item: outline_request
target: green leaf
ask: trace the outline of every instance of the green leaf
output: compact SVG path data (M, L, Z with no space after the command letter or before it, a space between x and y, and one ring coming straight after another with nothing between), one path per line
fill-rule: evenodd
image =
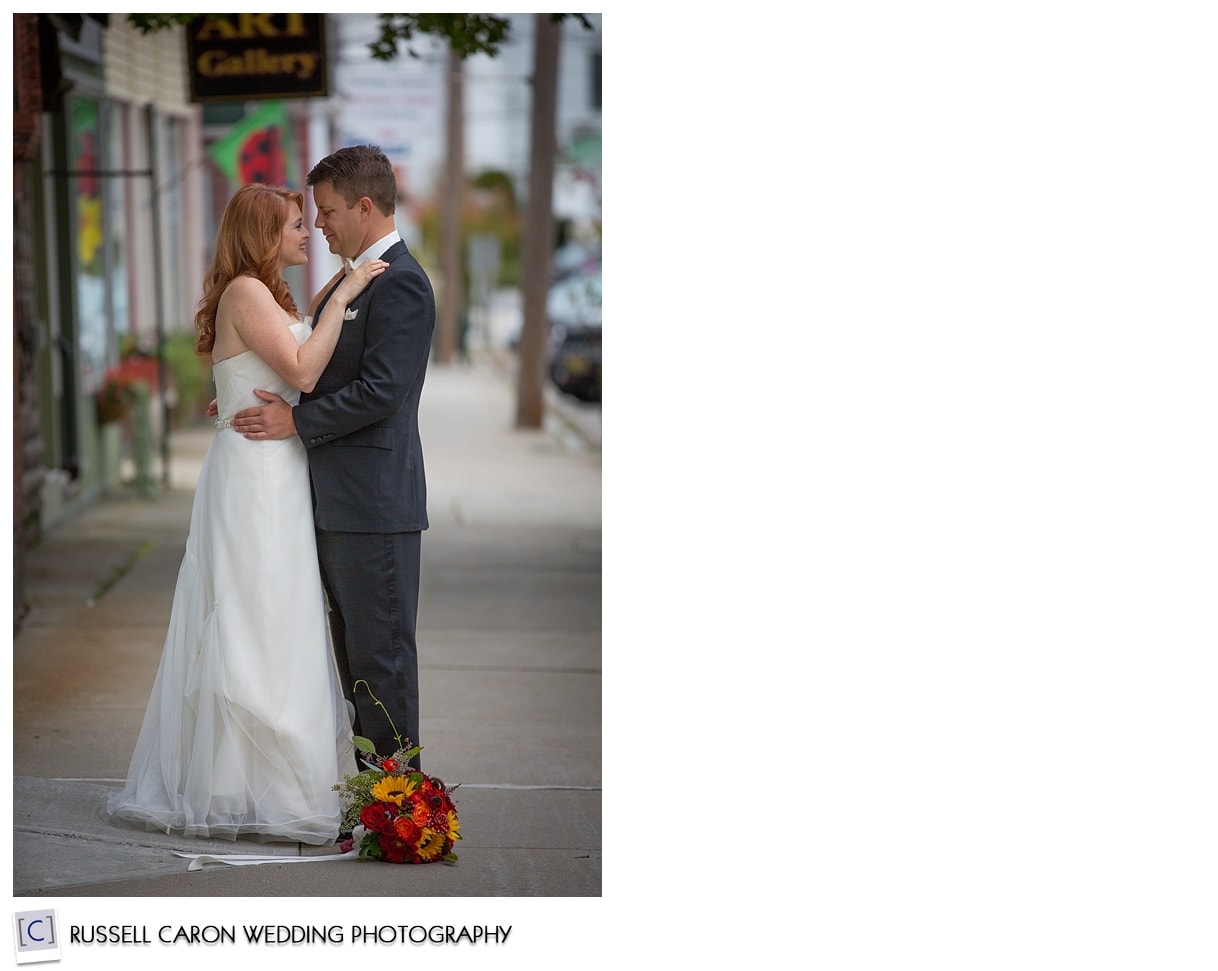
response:
M361 752L376 754L375 745L368 738L360 736L353 736L354 746Z
M420 55L414 48L416 33L437 39L447 44L455 54L464 59L481 52L493 58L499 53L500 46L508 39L510 23L507 19L490 14L444 13L435 14L419 13L380 13L380 37L368 45L371 56L379 60L392 60L397 56L400 44L404 44L407 54L416 59Z

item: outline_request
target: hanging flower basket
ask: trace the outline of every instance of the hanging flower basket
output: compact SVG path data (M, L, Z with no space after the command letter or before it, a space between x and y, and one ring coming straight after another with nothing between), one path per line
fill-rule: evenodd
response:
M105 379L95 395L96 408L99 424L105 424L124 421L130 414L134 403L133 378L119 371L112 370L107 372Z

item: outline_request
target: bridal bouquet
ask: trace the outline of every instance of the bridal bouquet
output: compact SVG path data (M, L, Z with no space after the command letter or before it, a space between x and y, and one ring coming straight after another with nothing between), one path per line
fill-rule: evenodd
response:
M408 760L421 752L421 747L399 748L392 756L382 758L365 749L360 756L369 768L333 787L339 792L344 815L342 829L352 830L352 839L339 844L344 853L358 847L360 860L379 860L392 863L456 863L458 857L452 851L456 840L460 839L460 822L450 794L458 787L446 787L441 781L409 767ZM358 738L357 745L367 740Z
M388 719L400 748L388 757L378 756L370 739L355 735L354 742L366 769L332 787L339 792L343 816L340 831L351 831L353 837L339 844L343 854L359 847L359 859L399 863L458 862L452 847L460 837L460 825L451 794L458 786L446 787L441 781L409 767L409 760L421 752L421 746L410 747ZM366 681L362 679L354 684L357 691L361 684L368 690L375 704L388 716L386 708L371 692Z

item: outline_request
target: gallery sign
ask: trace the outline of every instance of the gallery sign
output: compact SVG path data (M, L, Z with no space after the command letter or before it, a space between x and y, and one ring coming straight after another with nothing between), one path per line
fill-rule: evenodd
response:
M236 13L227 18L208 16L187 26L187 48L190 70L191 102L201 102L320 97L328 96L325 32L325 14L289 13Z

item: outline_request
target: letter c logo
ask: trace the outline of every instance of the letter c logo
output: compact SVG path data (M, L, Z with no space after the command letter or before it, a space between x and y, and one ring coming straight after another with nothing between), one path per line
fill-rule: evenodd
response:
M27 927L26 934L27 938L33 941L42 942L46 939L35 935L32 930L35 925L40 925L45 922L41 919L37 919L30 922Z

